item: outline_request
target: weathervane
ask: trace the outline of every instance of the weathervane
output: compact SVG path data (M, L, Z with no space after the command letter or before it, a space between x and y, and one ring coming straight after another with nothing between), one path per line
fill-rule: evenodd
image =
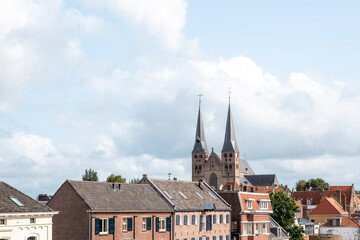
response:
M198 95L197 95L199 98L199 106L201 103L201 99L203 95L203 93L202 95L200 91Z
M231 88L232 87L228 87L229 91L228 90L229 97L229 101L230 103L231 94L231 90L230 92Z

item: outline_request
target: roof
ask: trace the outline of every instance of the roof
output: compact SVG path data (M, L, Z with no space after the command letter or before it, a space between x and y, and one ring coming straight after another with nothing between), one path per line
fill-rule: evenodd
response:
M240 158L239 160L240 164L239 162L240 168L240 173L247 174L255 174L253 170L245 158Z
M146 183L146 179L152 185L160 191L166 199L174 205L174 209L178 211L198 211L207 210L208 207L214 208L217 210L231 210L230 206L214 191L204 182L198 182L186 181L174 180L152 179L143 178L139 183Z
M341 217L340 220L340 226L337 226L338 227L360 227L360 224L353 219L349 217ZM335 226L334 226L332 220L334 219L331 219L326 222L327 223L322 224L322 227L333 227L337 227Z
M302 206L302 204L295 200L296 205L298 206Z
M266 193L277 192L284 191L282 187L280 186L257 186L254 188L254 192L261 193Z
M289 234L273 219L270 215L270 229L271 233L270 235L270 239L289 239ZM280 235L278 235L279 233L277 230L278 229L282 230L280 232Z
M195 139L194 147L192 153L208 153L208 151L206 143L205 134L203 124L202 116L201 111L201 106L199 102L199 105L198 116L197 123Z
M0 213L18 213L41 212L54 212L53 210L28 196L4 182L0 181ZM19 201L18 204L14 201ZM10 199L13 198L14 200Z
M309 215L344 215L349 213L345 211L344 211L341 206L335 199L331 198L324 198L318 205Z
M278 181L275 174L265 174L263 175L244 175L244 179L245 178L254 186L271 186L278 185Z
M91 211L96 211L103 212L101 211L128 212L133 211L140 212L144 211L149 212L168 211L172 211L170 206L151 186L142 184L133 184L101 182L85 181L74 181L68 180L68 182L90 208Z
M321 192L319 191L297 191L293 193L293 198L297 201L304 205L317 205L320 203L321 199Z
M267 211L272 211L272 207L271 207L269 195L265 193L261 193L243 192L239 191L238 195L239 197L241 210L244 211L262 211L260 210ZM260 209L260 203L261 201L265 201L268 202L268 209ZM252 203L252 208L250 209L248 209L246 202L247 201L251 201Z
M337 190L346 191L350 191L352 190L352 186L330 186L329 190Z
M226 128L224 142L222 150L222 152L239 152L236 141L234 126L232 118L231 107L230 109L230 104L229 102L228 111L228 112L226 124Z
M313 222L303 218L297 218L297 220L300 224L307 225L314 225L314 223Z

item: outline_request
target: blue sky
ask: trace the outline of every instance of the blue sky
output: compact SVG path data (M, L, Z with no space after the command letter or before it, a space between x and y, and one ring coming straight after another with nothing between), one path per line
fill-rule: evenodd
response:
M228 100L227 96L228 86L232 89L231 103L240 155L245 155L256 173L276 173L281 183L291 186L298 180L321 177L333 185L349 185L353 183L359 188L357 173L360 157L360 91L358 66L360 53L359 12L360 4L356 1L263 1L109 0L100 1L93 0L55 1L35 0L8 0L0 10L0 178L35 198L40 193L53 194L66 179L80 179L85 169L96 169L102 181L111 173L120 174L130 180L147 172L150 177L166 178L169 172L180 179L189 180L191 176L190 158L194 140L199 90L204 94L202 107L205 130L208 147L220 152L224 136Z

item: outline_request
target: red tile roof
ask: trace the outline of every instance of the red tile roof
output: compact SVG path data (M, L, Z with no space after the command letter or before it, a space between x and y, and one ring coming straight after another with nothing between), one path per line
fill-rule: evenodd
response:
M345 211L344 211L341 206L335 199L331 198L324 198L318 205L309 215L313 216L314 215L345 215L349 213Z
M253 210L257 211L262 210L268 211L272 211L269 195L265 193L261 193L243 192L239 192L239 199L241 202L241 207L243 211ZM259 203L263 200L268 202L268 209L260 209ZM252 203L252 209L248 209L246 203L246 201L251 201Z
M342 217L341 220L341 227L360 227L360 224L353 219L348 217ZM329 227L333 226L332 221L332 219L330 219L330 220L323 224L321 225L324 227Z
M275 192L279 192L283 190L281 186L256 186L254 190L254 192L261 193L270 193L274 191Z
M297 191L293 193L293 198L297 201L304 205L308 205L306 200L310 200L311 198L311 202L309 205L313 205L317 205L320 203L321 199L321 192L319 191Z
M329 190L336 190L347 191L351 191L352 186L330 186Z

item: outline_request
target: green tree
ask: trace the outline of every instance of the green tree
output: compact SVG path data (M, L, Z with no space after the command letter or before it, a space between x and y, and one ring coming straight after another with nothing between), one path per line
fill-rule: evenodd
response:
M307 183L305 180L299 180L296 184L296 191L305 191L305 190Z
M92 170L91 167L88 171L86 168L85 173L86 174L82 175L82 180L85 181L97 181L99 180L97 174L98 173L94 170Z
M295 214L298 209L294 200L286 195L283 191L275 193L270 193L270 197L271 203L273 209L273 213L271 215L277 223L278 222L290 235L290 240L298 240L302 239L302 236L304 232L303 228L299 226L295 225Z
M141 180L138 178L134 178L130 180L129 183L131 184L135 184L139 182Z
M116 175L112 174L109 176L108 176L106 181L109 182L113 182L124 183L126 182L126 178L124 178L120 175Z

